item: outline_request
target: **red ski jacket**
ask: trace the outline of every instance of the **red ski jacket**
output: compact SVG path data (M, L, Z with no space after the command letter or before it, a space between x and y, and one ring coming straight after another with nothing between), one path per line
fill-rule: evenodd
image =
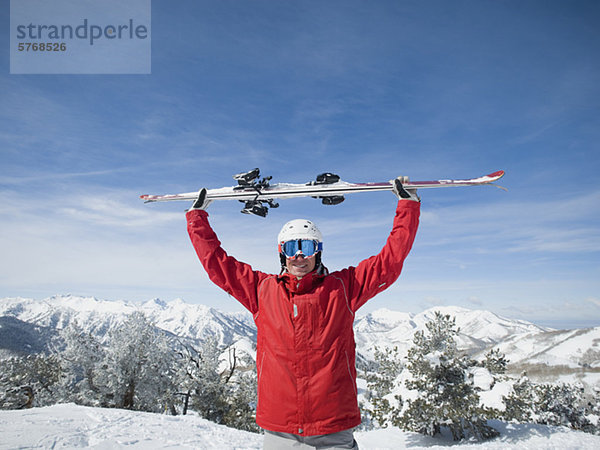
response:
M258 400L256 419L257 424L267 430L312 436L337 432L360 425L360 416L357 401L354 334L353 330L354 314L365 302L389 286L399 277L403 263L410 250L417 231L420 205L417 201L401 200L398 204L392 230L381 252L361 262L357 266L322 275L313 272L299 279L289 274L271 275L258 271L226 254L208 222L208 214L204 211L194 210L187 213L188 231L197 254L211 280L235 298L252 313L258 330L257 347Z

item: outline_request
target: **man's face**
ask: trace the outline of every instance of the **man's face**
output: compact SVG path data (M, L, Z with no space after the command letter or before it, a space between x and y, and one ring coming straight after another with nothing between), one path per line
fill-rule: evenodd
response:
M315 269L316 261L316 255L307 258L301 255L300 255L294 259L286 258L286 267L289 273L297 277L297 278L301 278L311 272Z

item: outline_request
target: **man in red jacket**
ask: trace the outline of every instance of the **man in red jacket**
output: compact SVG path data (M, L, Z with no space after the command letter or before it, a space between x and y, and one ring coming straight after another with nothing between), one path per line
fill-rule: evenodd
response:
M258 397L256 421L265 431L264 449L305 448L357 448L352 429L361 423L357 401L355 347L353 325L355 312L368 300L391 285L399 276L405 259L411 248L418 226L420 203L415 191L406 191L402 184L407 178L399 177L394 182L394 192L399 199L391 232L384 247L378 254L362 261L357 266L330 273L322 264L322 236L311 221L297 220L286 223L278 236L278 246L283 271L278 275L262 273L226 254L208 222L206 190L202 189L197 200L186 215L190 238L200 260L212 281L235 298L252 313L257 327L257 353Z

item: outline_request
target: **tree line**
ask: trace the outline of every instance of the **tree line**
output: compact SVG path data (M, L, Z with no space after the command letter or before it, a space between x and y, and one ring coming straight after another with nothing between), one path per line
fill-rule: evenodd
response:
M234 348L222 349L213 338L204 341L198 348L160 330L141 312L133 312L120 326L112 328L104 342L84 331L76 324L71 324L60 332L58 341L49 352L2 360L0 372L0 409L13 409L72 402L81 405L174 414L185 414L194 410L201 416L214 422L249 431L259 431L253 419L256 387L253 361L247 356L239 357ZM227 362L219 358L225 351Z
M213 338L196 347L159 329L141 312L134 312L120 325L109 332L103 343L74 323L60 332L59 341L50 352L5 359L0 363L0 409L15 409L69 402L87 406L108 407L172 414L187 414L190 410L213 422L248 431L260 432L255 423L256 391L255 363L247 356L238 356L233 348L221 348ZM438 312L426 326L426 331L417 332L406 357L401 357L397 348L375 349L375 360L362 367L368 388L360 398L364 429L393 426L431 436L447 433L457 440L468 438L487 440L500 434L493 426L493 421L562 425L600 435L600 392L586 393L581 384L535 384L524 375L518 380L506 376L508 360L497 350L492 350L479 362L458 350L456 341L459 331L453 318ZM510 385L500 405L486 406L481 401L482 384L477 378L484 379L488 391L498 382Z
M591 393L585 393L582 383L562 384L533 383L524 373L518 381L505 375L508 361L498 350L491 349L481 362L474 360L458 349L456 340L460 330L451 316L436 312L435 317L425 325L428 332L420 331L416 333L406 359L400 358L397 348L376 350L374 362L364 369L368 388L362 407L364 429L391 426L432 436L447 432L455 440L471 438L481 441L498 436L498 431L491 424L495 420L563 426L600 435L600 390L596 389ZM483 404L480 397L483 387L475 380L477 376L485 378L486 390L490 390L497 383L509 384L510 388L506 395L501 396L501 404L490 407ZM398 393L402 384L411 395L404 399Z

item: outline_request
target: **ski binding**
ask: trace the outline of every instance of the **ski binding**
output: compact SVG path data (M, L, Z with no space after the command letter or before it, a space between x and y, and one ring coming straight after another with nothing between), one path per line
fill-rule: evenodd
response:
M261 178L259 167L250 171L237 174L232 177L238 182L237 186L214 189L208 189L206 199L211 200L238 200L243 203L242 213L266 217L269 208L276 208L280 205L274 199L298 198L307 196L320 199L324 205L336 205L344 201L344 195L359 192L387 191L392 190L394 180L383 182L351 183L342 181L338 175L328 172L317 175L316 180L303 184L282 183L270 184L271 176ZM403 186L408 189L418 189L486 185L492 185L505 174L501 170L478 178L423 181L410 181ZM141 195L140 198L146 202L181 201L194 201L198 196L198 191L189 193L160 195Z

